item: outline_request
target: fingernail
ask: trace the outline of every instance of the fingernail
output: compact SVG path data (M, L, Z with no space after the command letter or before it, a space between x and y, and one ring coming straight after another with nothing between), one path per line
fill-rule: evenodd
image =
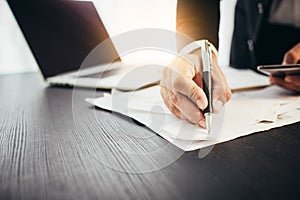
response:
M202 120L200 120L199 123L200 127L205 128L206 128L206 124L204 119Z
M205 108L203 102L199 101L201 100L196 100L196 103L199 108L203 110Z
M219 113L223 107L224 106L223 102L222 102L219 100L215 100L213 104L213 109L215 113Z

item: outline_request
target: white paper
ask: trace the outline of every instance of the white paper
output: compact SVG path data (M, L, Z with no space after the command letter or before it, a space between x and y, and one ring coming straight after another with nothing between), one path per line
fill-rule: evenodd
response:
M258 88L268 86L270 85L269 78L268 76L262 75L248 69L245 69L241 70L226 66L222 66L224 67L221 67L226 77L228 84L229 88L234 91L245 89Z
M134 92L113 92L102 97L94 99L85 99L90 103L104 109L111 110L129 116L142 123L164 138L178 147L186 151L190 151L230 140L256 132L267 130L300 121L300 97L296 96L289 92L276 86L271 86L267 88L253 91L234 93L232 99L224 108L220 114L214 115L212 129L209 134L203 129L184 120L179 119L170 113L164 104L159 91L159 86L155 86Z

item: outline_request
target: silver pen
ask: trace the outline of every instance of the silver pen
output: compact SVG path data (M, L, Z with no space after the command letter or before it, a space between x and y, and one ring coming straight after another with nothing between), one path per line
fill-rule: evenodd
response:
M203 65L203 72L202 76L203 82L203 89L208 101L208 105L204 110L204 115L206 123L206 127L209 132L211 128L213 110L212 109L212 82L211 78L212 58L212 50L210 45L208 41L204 39L203 44L201 50Z

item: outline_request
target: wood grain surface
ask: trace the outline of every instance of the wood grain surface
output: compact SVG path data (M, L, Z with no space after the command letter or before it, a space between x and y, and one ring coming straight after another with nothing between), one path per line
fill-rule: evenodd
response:
M85 97L101 96L104 91L97 91L86 89L81 89L49 87L43 82L37 73L27 73L27 74L7 75L0 76L0 199L100 199L233 199L273 199L283 198L294 199L300 197L299 187L300 183L300 123L259 133L215 146L212 151L203 159L198 159L198 151L185 153L170 144L145 127L129 118L110 112L94 108L83 101Z

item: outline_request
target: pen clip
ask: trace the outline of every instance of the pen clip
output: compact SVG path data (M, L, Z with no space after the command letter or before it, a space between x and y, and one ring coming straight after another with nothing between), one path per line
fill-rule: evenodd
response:
M209 44L208 40L203 40L202 43L201 50L203 66L203 71L210 71L210 70L212 67L212 49L210 43Z
M207 47L209 62L209 66L211 70L212 67L212 49L210 44L208 42L208 49Z

